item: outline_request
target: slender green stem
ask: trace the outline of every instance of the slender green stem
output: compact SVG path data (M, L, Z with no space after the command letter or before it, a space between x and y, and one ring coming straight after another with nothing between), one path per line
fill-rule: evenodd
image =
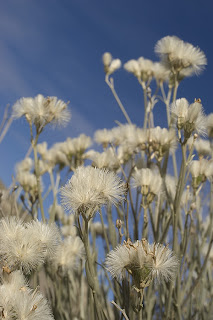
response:
M213 241L213 236L210 241L207 253L201 269L200 272L197 277L193 285L190 289L187 295L184 299L182 305L182 307L186 304L188 300L191 296L196 287L197 286L204 271L207 263L208 261L209 255L212 247Z
M153 234L155 242L156 241L157 241L156 235L156 231L154 219L151 205L149 205L149 212L151 223Z
M122 314L124 318L124 319L129 320L129 319L126 314L125 309L121 309L118 305L119 304L117 304L112 300L111 302Z
M177 255L178 253L178 220L180 212L180 202L184 187L186 168L186 145L182 143L182 161L179 178L174 203L173 225L173 250ZM166 312L166 316L168 319L170 312L171 304L174 286L175 285L171 282L170 284L169 291L167 308Z
M98 320L104 320L105 318L103 311L101 308L100 303L97 296L98 292L99 292L94 269L93 261L90 250L89 245L89 235L88 220L86 219L84 219L84 232L82 232L82 229L80 223L79 224L79 228L81 231L82 236L83 234L82 240L84 244L87 259L86 264L86 274L88 282L89 285L92 291L93 296L96 309L97 317ZM87 266L88 263L88 268Z
M113 78L109 78L109 75L106 75L105 80L107 84L110 88L120 108L126 119L129 124L133 124L132 123L122 103L116 92L114 87L114 83Z
M142 86L143 87L144 103L144 121L143 128L145 129L147 128L148 112L148 105L147 96L147 92L146 87Z
M38 136L38 133L36 137L33 141L32 139L32 143L34 155L35 171L37 183L38 193L39 202L41 213L42 218L43 222L46 222L46 220L44 212L43 201L41 191L40 173L39 167L39 163L37 153L37 143L39 134Z
M181 198L184 188L185 179L186 169L186 146L184 143L182 146L182 162L181 166L179 179L177 189L175 198L174 203L174 217L173 236L173 250L177 253L178 249L177 251L178 229L178 220L180 208L180 202Z
M143 223L142 238L147 238L148 232L148 218L147 211L147 207L146 205L142 207L144 208Z
M107 248L108 252L110 251L110 247L109 242L105 228L104 222L103 218L102 211L100 213L102 228L103 232L105 241L106 241Z
M176 100L178 87L179 85L179 83L177 79L177 74L175 74L174 88L173 93L173 102Z
M57 193L56 186L55 186L53 174L52 169L49 173L50 176L51 186L53 194L53 204L51 210L49 219L49 223L51 223L55 221L55 213L56 213L55 209L57 201Z
M169 128L170 126L171 120L169 107L172 91L172 87L169 87L169 92L168 90L167 98L164 90L163 82L162 84L161 82L160 87L163 98L163 100L166 106L167 120Z

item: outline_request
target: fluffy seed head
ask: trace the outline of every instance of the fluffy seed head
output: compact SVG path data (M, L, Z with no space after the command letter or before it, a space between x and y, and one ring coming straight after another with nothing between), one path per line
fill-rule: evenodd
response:
M145 287L149 285L153 279L157 279L158 282L166 281L171 281L175 279L176 273L179 263L178 259L172 251L166 245L166 247L158 243L156 244L149 244L146 239L132 243L129 238L128 241L118 246L108 254L106 260L106 264L107 268L114 278L115 277L120 278L125 276L125 271L132 275L135 284L139 289Z
M25 116L27 120L30 124L34 124L38 129L41 129L49 123L56 125L65 125L70 119L70 113L67 108L68 104L61 100L58 100L57 97L48 97L46 98L40 94L33 98L22 98L15 103L13 107L13 118L19 118Z
M65 186L61 188L62 204L68 209L76 213L87 212L88 210L95 211L101 206L108 203L115 204L123 199L122 198L125 191L124 185L118 176L113 173L106 170L90 167L79 167L75 172L72 177Z
M139 64L137 60L131 59L133 60L130 60L124 64L124 69L129 72L136 76L138 78L140 78L141 72Z
M177 100L171 104L171 112L173 120L179 130L184 130L184 135L187 140L194 131L195 131L200 135L205 135L206 133L206 127L207 125L206 120L200 99L196 99L195 102L190 105L189 105L188 101L184 98L177 99Z
M84 250L84 246L81 240L78 236L68 236L60 245L58 250L54 258L53 262L56 268L60 272L65 273L69 271L72 271L77 268L78 263L80 259L83 259L85 253Z
M20 269L25 273L29 273L30 271L35 269L45 261L45 260L53 257L56 251L59 241L59 234L57 229L55 225L47 225L41 222L37 221L33 221L28 223L24 223L20 220L13 217L2 219L0 221L0 227L1 231L0 238L0 255L4 265L8 266L12 270Z
M155 47L155 51L159 54L165 66L166 66L174 72L180 72L181 70L185 70L189 71L188 75L195 73L199 73L203 69L207 62L205 55L198 47L194 47L193 45L182 40L175 36L166 36L157 42Z
M107 75L109 75L113 73L118 69L121 67L121 63L120 59L113 59L111 54L109 52L105 52L102 57L102 59L104 66L104 70Z

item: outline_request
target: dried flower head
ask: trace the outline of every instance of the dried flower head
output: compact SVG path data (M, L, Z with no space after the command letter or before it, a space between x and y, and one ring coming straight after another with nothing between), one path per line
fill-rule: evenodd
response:
M190 105L189 105L188 101L185 98L181 98L172 103L171 108L171 112L173 120L177 126L178 130L183 130L185 139L188 139L193 132L195 131L200 135L205 135L206 131L206 120L200 99L195 99L195 102Z
M207 118L207 124L208 136L211 138L213 138L213 113L212 113L208 115Z
M169 77L170 73L168 69L166 68L165 67L162 63L156 62L154 63L153 64L153 68L152 66L153 72L153 76L156 80L158 84L158 82L161 83L169 80Z
M81 240L78 236L69 236L60 244L59 249L56 254L53 261L54 266L58 269L58 272L62 273L66 273L66 272L75 270L77 267L80 259L83 259L85 254L84 250L84 246Z
M165 66L167 67L175 73L177 73L183 70L187 70L189 75L195 73L199 73L203 69L207 62L205 55L198 47L194 47L193 45L182 40L175 36L166 36L157 42L155 47L155 51L159 54Z
M162 188L162 179L159 173L159 172L152 170L148 168L144 169L145 168L137 170L136 170L133 175L133 187L140 187L142 195L147 197L147 199L148 203L152 202L155 196L160 193L160 192Z
M155 156L159 162L160 161L161 161L166 152L171 151L175 149L177 144L177 140L176 133L174 129L168 129L157 126L158 127L152 128L149 131L149 138L148 142L149 146L149 152L153 152L153 156Z
M106 148L108 145L109 144L113 141L113 136L112 131L104 128L105 129L99 130L97 130L94 135L94 140L98 143L103 145L103 148Z
M115 170L119 168L120 164L120 163L116 155L114 150L111 148L109 148L104 151L105 152L100 153L93 150L88 151L85 155L85 158L92 160L92 166L96 167L100 169L104 169L105 168L111 170Z
M59 230L55 223L48 224L48 225L42 222L37 220L33 220L25 225L27 229L27 230L31 235L31 241L37 243L35 242L40 241L44 251L45 258L47 259L51 259L55 254L61 241L61 237L59 231Z
M78 167L72 177L65 186L61 188L62 204L68 209L78 214L82 213L87 214L89 209L91 217L95 211L97 211L99 207L108 203L115 204L123 199L122 198L125 191L124 185L118 176L113 173L106 170L90 167Z
M115 145L119 145L125 142L125 143L128 141L133 140L136 134L136 125L132 124L122 124L112 129L113 141Z
M20 220L14 217L2 219L0 221L0 227L1 231L0 238L0 254L3 265L7 266L12 270L20 269L26 273L29 273L30 271L35 269L45 261L45 260L53 257L56 251L57 246L59 242L59 234L57 228L54 224L48 225L38 221L33 221L29 223L25 224Z
M151 60L141 57L137 59L139 60L133 60L135 59L130 60L124 64L124 69L133 74L140 80L141 80L144 82L145 82L151 79L153 75L153 63Z
M211 145L209 140L199 139L198 139L194 142L194 146L199 156L199 157L206 156L210 156L212 153Z
M0 298L2 310L1 315L3 319L43 320L53 320L52 312L49 307L47 301L37 288L34 291L30 289L26 281L23 276L19 271L15 271L8 275L7 280L3 279L3 283L0 287Z
M139 62L136 60L132 59L130 60L124 64L124 69L129 72L136 76L138 78L140 78L141 74L140 65L139 67Z
M107 269L109 270L113 277L121 278L125 276L125 270L132 276L134 281L134 285L139 289L141 289L149 285L152 280L156 278L158 282L167 281L171 281L175 279L176 273L179 263L178 259L172 251L166 245L166 247L158 243L156 244L149 244L146 239L139 240L134 243L133 244L129 238L128 241L118 246L107 255L106 262Z
M203 158L199 160L195 160L191 161L191 164L189 170L192 176L192 185L194 189L197 189L201 183L205 182L207 178L209 178L213 176L213 164L212 160L208 160L204 158Z
M57 99L57 97L48 97L46 98L40 94L33 98L29 97L30 98L22 98L15 103L13 107L13 114L14 118L19 118L25 116L26 120L31 124L33 124L40 130L45 127L49 123L57 125L65 125L70 119L70 113L67 108L68 104L62 101Z
M118 69L121 67L121 63L120 59L113 59L111 54L109 52L105 52L102 57L102 59L104 66L104 70L107 75L109 75L113 73Z

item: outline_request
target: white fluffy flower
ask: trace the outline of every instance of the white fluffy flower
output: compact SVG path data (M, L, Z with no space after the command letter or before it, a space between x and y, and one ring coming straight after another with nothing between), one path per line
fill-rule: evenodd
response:
M160 161L161 161L166 152L170 150L171 151L175 149L177 144L177 139L175 130L173 129L160 128L158 125L157 127L149 129L149 139L148 141L150 150L154 152L155 157Z
M153 63L151 60L141 57L137 59L139 60L133 60L135 59L130 60L124 64L124 68L129 72L134 74L138 79L140 79L145 82L150 79L153 75Z
M175 198L176 192L177 183L175 177L168 174L167 174L165 178L166 193L167 191L168 195L169 196L171 201L173 202Z
M89 209L96 210L102 205L109 203L115 204L121 200L125 190L124 185L118 176L117 176L112 172L91 167L79 167L75 172L72 177L65 186L61 188L62 204L68 209L77 213L85 212Z
M142 195L147 196L148 194L147 200L148 202L152 202L155 196L161 191L162 185L162 179L159 173L155 171L148 168L144 169L145 168L137 170L136 170L134 174L133 175L133 187L140 187Z
M70 113L67 108L67 103L63 102L62 100L58 100L57 97L49 97L45 98L43 95L39 94L34 98L22 98L15 103L13 107L13 114L14 118L18 118L24 115L29 123L33 123L40 129L49 123L57 124L62 125L66 124L70 119Z
M20 172L22 173L24 171L31 171L33 167L33 160L30 158L28 157L26 158L20 162L18 163L17 163L16 167L16 171L17 173Z
M207 118L207 125L208 135L211 139L213 136L213 113L212 113L208 115Z
M45 258L51 259L53 257L57 250L58 246L59 245L61 241L61 237L59 231L59 230L55 223L48 224L48 225L42 222L37 220L34 220L27 224L26 225L27 230L31 236L31 241L37 243L35 242L40 241L44 250Z
M177 100L171 104L171 112L173 119L174 123L175 122L178 129L181 130L183 129L185 138L189 138L193 131L197 131L197 133L201 135L205 135L206 131L206 118L205 118L202 106L200 99L195 100L195 102L190 105L189 105L188 101L184 98L177 99Z
M174 280L179 263L178 259L170 249L158 243L156 245L155 243L150 245L145 239L140 240L133 243L129 240L122 245L118 246L107 255L106 262L107 269L109 270L113 277L121 278L125 276L125 271L132 275L134 282L135 286L140 289L145 287L149 285L152 280L156 278L159 282L164 281L170 281Z
M194 144L194 146L200 157L201 156L208 156L212 154L211 144L209 140L199 139L197 139Z
M203 175L205 179L206 178L211 177L209 176L213 175L213 162L204 158L203 158L199 160L193 160L191 163L190 168L190 172L193 178L194 177L198 177L201 175Z
M83 258L85 253L84 248L84 246L81 240L78 236L68 236L60 245L58 250L54 258L53 262L56 268L57 269L61 272L73 271L73 270L77 268L79 260Z
M134 138L136 134L136 125L132 124L124 124L117 126L112 129L113 141L115 144L116 145L117 145L121 144L125 142L125 143L130 140L132 141Z
M136 60L132 59L130 60L124 64L124 69L129 72L134 74L137 78L140 78L141 74L140 65L139 67L139 62Z
M116 59L112 60L112 61L110 65L109 64L108 72L106 73L111 74L113 73L121 67L121 60L119 59Z
M153 71L153 76L156 80L158 82L164 82L169 80L169 73L170 73L168 69L164 68L166 67L161 63L155 62L152 67Z
M179 266L179 262L177 258L174 254L173 251L168 248L169 247L158 243L149 245L145 239L143 246L144 250L145 251L147 256L150 256L150 259L147 259L147 266L151 271L151 277L153 278L157 278L158 282L165 281L169 281L174 280L178 266Z
M104 65L104 69L106 74L109 75L113 73L118 69L121 67L121 63L120 59L113 59L111 54L109 52L105 52L102 57L102 60Z
M113 138L113 136L112 131L104 128L105 129L99 130L97 130L94 135L94 139L97 143L102 144L105 149L108 145L108 144L112 142Z
M143 58L144 57L140 57L138 60L139 66L141 73L141 79L144 81L146 81L150 79L153 75L153 62L151 60Z
M171 129L169 130L165 128L162 128L158 126L154 128L152 128L150 129L149 138L151 141L154 148L155 149L159 144L164 149L175 148L176 144L176 135L175 131ZM155 146L156 144L157 146Z
M113 169L117 169L119 166L119 161L115 154L114 150L112 148L108 148L110 149L107 149L103 152L102 153L96 152L92 150L88 151L85 155L85 158L89 159L93 161L92 165L100 169L107 168L113 170Z
M201 71L207 63L205 55L198 47L194 47L193 45L182 40L175 36L166 36L157 42L155 47L155 51L159 54L161 58L163 63L172 70L176 72L179 72L184 69L186 69L190 72L187 74L197 73Z
M28 288L26 289L28 290L20 290L19 294L17 297L16 303L14 307L18 319L35 320L54 320L53 316L47 301L45 297L36 289L34 291Z
M204 158L203 158L199 160L195 160L191 161L191 164L189 170L192 176L192 185L194 189L197 189L201 183L205 182L208 177L208 179L213 176L213 162Z
M41 293L36 288L34 291L28 287L26 281L21 273L16 271L8 275L7 280L4 280L2 285L0 287L0 296L1 306L3 309L1 316L3 316L3 319L12 319L35 320L54 320L52 313L48 305L47 301Z
M1 231L0 238L0 255L4 265L9 267L11 270L20 269L27 273L36 268L43 263L48 258L53 257L56 251L57 246L59 242L59 234L57 228L52 224L50 226L38 221L33 221L29 223L25 224L20 220L13 217L0 220L0 227Z
M112 57L111 53L107 52L105 52L102 57L102 59L104 66L107 66L108 67L112 61Z
M92 142L90 137L85 135L86 134L81 134L81 135L73 139L69 138L65 141L64 147L62 150L66 155L75 154L81 154L86 151L85 150L91 146Z
M141 186L147 187L147 191L143 194L146 195L148 191L148 189L149 188L152 181L152 176L153 178L152 171L148 168L144 168L142 169L136 170L134 174L133 175L133 187L143 187Z

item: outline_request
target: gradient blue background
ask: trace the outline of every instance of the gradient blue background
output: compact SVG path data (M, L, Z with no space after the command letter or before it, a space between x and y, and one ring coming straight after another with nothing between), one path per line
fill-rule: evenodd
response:
M198 77L195 76L184 81L178 93L178 97L185 97L191 102L196 98L201 98L207 114L213 111L212 107L213 41L212 36L213 26L212 22L213 6L213 1L187 0L176 1L108 0L9 0L5 1L1 0L0 7L0 118L7 103L13 105L15 101L23 96L34 96L40 93L46 96L55 96L66 101L70 101L70 107L72 114L72 120L66 128L53 130L49 128L43 133L41 140L47 140L49 147L55 142L65 140L67 136L75 137L82 132L92 136L95 130L103 127L110 128L115 125L115 120L126 122L104 81L104 75L101 57L105 51L110 51L114 58L120 58L123 63L132 58L136 59L140 56L154 60L158 60L154 52L154 46L159 39L167 35L175 35L201 48L206 54L208 61L207 69ZM28 125L23 119L15 120L0 147L0 177L6 185L10 184L15 163L23 159L30 142ZM135 78L123 70L119 70L115 75L115 85L118 93L132 121L139 125L143 124L143 99L141 90ZM166 114L159 106L155 108L155 125L164 125Z

